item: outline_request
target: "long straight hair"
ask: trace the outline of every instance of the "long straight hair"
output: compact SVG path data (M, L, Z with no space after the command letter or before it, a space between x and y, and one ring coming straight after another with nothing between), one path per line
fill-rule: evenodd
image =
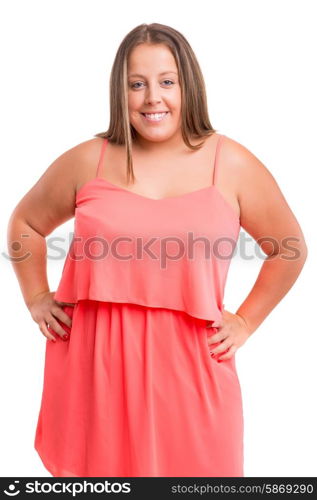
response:
M136 136L136 131L129 121L128 104L128 80L127 76L128 58L134 47L144 43L152 45L163 44L169 48L173 55L178 69L181 91L181 131L184 142L192 150L200 149L204 142L194 145L190 143L190 136L202 138L217 132L211 125L208 115L206 91L203 76L199 64L191 47L183 35L169 26L157 23L147 24L143 23L132 30L126 35L119 47L114 60L110 76L110 121L108 130L94 135L94 137L106 138L112 143L126 146L127 164L127 177L128 183L135 180L132 157L132 143Z

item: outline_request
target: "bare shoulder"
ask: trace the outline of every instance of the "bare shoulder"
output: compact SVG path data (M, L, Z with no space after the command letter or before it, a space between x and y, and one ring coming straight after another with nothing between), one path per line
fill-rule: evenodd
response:
M283 238L290 235L297 236L303 239L302 233L296 218L288 204L282 191L270 169L251 151L247 147L235 140L225 135L222 146L222 158L224 163L228 167L234 183L236 194L240 208L240 223L248 232L252 236L256 239L261 238L273 238L279 242ZM267 243L262 245L263 250L272 252L272 243Z
M83 185L95 178L97 174L97 170L102 148L105 138L95 137L76 146L76 150L75 155L78 156L76 178L76 185L75 189L76 193L80 190ZM125 146L114 143L108 142L108 143L105 153L105 158L107 155L108 169L111 169L111 165L120 165L121 162L124 167L125 165Z
M24 196L17 205L14 210L13 214L26 220L36 231L45 236L51 233L54 229L74 216L76 203L76 195L78 184L84 179L88 180L95 175L101 143L102 139L98 137L84 141L70 148L55 159L46 169L39 179Z
M248 188L248 183L247 186L245 182L248 178L251 183L257 180L262 181L264 177L274 183L275 179L269 170L259 158L245 146L236 140L225 135L223 137L223 141L221 155L224 163L236 180L235 184L237 193L241 192L244 188Z
M95 137L78 144L74 149L74 154L77 158L77 170L74 176L75 184L75 192L77 193L80 188L87 182L91 180L96 176L98 163L100 157L101 149L103 143L103 139L99 137Z
M94 137L84 141L72 147L66 151L51 164L48 170L52 168L56 171L56 175L60 173L59 179L61 180L67 176L72 180L71 185L76 194L78 186L82 181L87 181L94 177L95 177L101 150L103 139L99 137Z

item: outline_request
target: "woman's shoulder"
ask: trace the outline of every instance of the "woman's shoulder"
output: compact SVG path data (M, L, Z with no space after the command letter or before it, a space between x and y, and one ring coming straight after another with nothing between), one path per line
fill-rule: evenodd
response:
M93 137L77 144L67 152L73 159L73 163L76 167L73 172L76 191L77 192L83 184L89 181L96 176L98 163L99 161L101 150L104 139L100 137Z
M68 151L73 151L74 154L79 156L83 161L84 164L85 160L89 163L89 161L92 161L98 157L104 139L100 137L94 137L83 141L79 143Z
M265 178L273 180L273 177L267 166L264 164L254 151L252 147L248 147L241 142L228 136L224 135L222 149L222 157L225 164L230 166L231 174L235 176L238 179L242 189L246 182L248 182L250 187L253 182L262 182Z
M87 166L88 170L90 168L93 170L98 164L101 152L102 146L106 138L100 137L93 137L82 142L77 145L73 148L75 154L81 158L81 163ZM125 152L125 146L116 144L109 141L110 150L114 152L120 151Z
M260 237L266 230L268 234L273 235L278 225L282 220L285 226L293 219L284 196L273 174L270 170L257 155L256 153L238 141L226 136L223 142L223 162L230 165L230 173L234 176L237 199L239 200L241 225L245 228L248 233L255 238Z
M225 134L218 134L222 139L221 148L222 154L224 159L228 160L232 164L238 164L244 156L251 152L242 143L235 139Z

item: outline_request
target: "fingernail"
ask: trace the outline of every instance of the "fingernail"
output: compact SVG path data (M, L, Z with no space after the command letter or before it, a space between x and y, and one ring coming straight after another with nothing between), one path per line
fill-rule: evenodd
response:
M61 338L66 341L67 339L68 341L69 335L68 333L66 334Z

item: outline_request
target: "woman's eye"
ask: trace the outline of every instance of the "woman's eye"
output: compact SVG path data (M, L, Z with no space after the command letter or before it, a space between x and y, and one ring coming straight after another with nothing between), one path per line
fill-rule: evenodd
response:
M130 85L132 89L133 88L137 88L139 87L134 87L140 83L141 82L137 82L135 83Z
M136 85L141 84L143 83L141 82L137 82L133 84L130 84L131 88L139 88L141 87L136 87ZM164 82L162 83L169 82L173 84L174 82L170 80L164 80ZM168 86L170 86L169 84Z

